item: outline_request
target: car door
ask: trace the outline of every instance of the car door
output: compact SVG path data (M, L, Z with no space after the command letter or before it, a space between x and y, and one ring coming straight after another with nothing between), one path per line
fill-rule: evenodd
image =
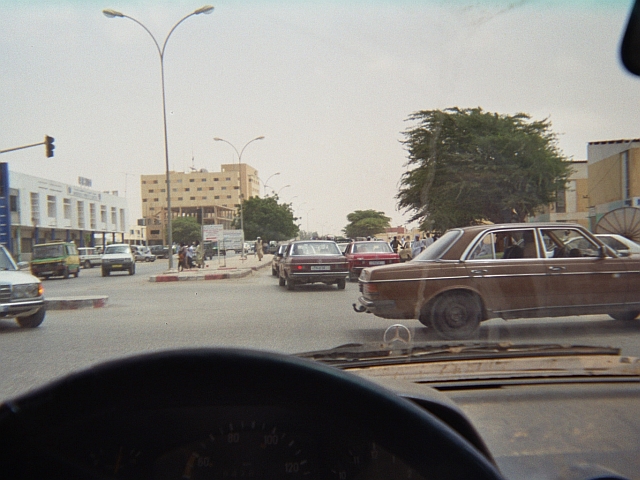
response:
M540 254L540 241L535 228L518 228L514 229L486 231L470 249L464 262L473 287L480 293L488 310L499 316L506 318L532 315L546 303L545 261Z
M559 310L574 314L596 313L606 311L607 307L620 307L627 301L630 285L639 283L637 278L627 275L627 266L624 258L611 255L601 256L599 250L600 245L578 227L564 228L542 228L541 234L545 247L547 280L549 293L547 306L552 310Z

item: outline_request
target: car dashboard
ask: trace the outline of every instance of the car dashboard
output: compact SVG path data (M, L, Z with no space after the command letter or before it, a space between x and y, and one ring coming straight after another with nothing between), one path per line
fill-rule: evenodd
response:
M638 382L581 384L567 390L559 385L499 386L436 389L397 378L379 378L374 381L314 362L271 353L222 349L202 349L176 352L163 352L111 362L73 375L20 398L5 402L0 408L0 478L13 479L51 478L176 479L256 478L336 478L340 479L461 478L633 478L639 470L639 387ZM604 466L614 464L624 476L602 476Z

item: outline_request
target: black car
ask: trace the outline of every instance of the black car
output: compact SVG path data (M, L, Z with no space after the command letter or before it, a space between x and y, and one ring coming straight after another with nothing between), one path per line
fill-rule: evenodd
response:
M152 254L156 256L157 258L161 258L168 259L169 257L169 248L168 246L160 245L153 245L149 247Z

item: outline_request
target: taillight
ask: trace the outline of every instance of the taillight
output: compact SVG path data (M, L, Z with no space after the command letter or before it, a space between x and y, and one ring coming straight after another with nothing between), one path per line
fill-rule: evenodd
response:
M377 284L371 283L363 283L363 295L371 297L375 297L379 296L379 293Z

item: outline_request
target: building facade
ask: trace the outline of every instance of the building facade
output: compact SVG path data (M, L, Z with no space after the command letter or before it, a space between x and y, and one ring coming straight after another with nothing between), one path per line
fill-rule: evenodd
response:
M195 216L200 224L222 224L226 230L230 228L242 198L251 198L260 194L260 182L257 171L249 165L243 164L222 164L220 172L209 172L203 169L189 172L170 172L172 218L183 216ZM166 174L141 175L142 214L147 228L147 240L149 245L166 243L167 208Z
M58 240L73 241L78 247L104 245L123 241L128 219L126 199L110 193L100 192L87 188L58 182L16 172L9 172L9 198L11 221L11 252L18 261L30 261L33 245Z

